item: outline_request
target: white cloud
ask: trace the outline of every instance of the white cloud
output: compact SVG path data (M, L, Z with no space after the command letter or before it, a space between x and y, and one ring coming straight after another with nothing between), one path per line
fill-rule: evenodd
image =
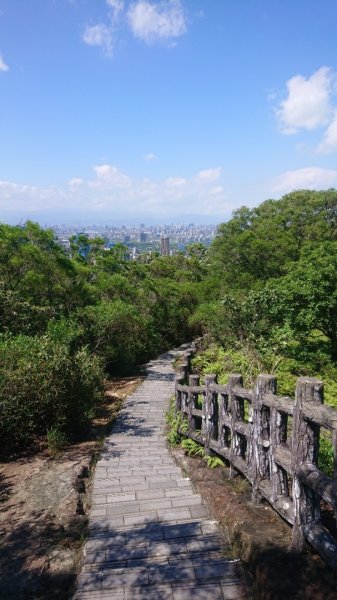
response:
M145 155L144 158L147 161L152 161L156 159L158 157L153 153L149 153Z
M224 193L224 189L223 186L215 186L211 188L210 187L209 193L213 196L217 195L222 194Z
M124 1L122 0L106 0L106 4L111 8L112 8L115 13L118 13L123 11L124 7Z
M315 167L309 167L288 171L279 176L275 181L271 191L283 194L299 189L324 189L332 187L337 187L337 170L333 170Z
M207 182L213 182L219 179L219 178L221 174L221 169L222 168L218 167L216 168L212 168L204 170L199 171L197 176L199 180Z
M185 15L180 0L164 0L157 2L153 2L142 0L138 0L131 5L127 14L129 25L134 35L139 38L148 43L165 39L176 38L182 35L186 32L187 28Z
M168 188L178 188L186 185L187 181L185 178L179 177L170 177L165 180L165 183Z
M19 184L12 182L0 180L0 207L2 211L20 211L24 209L31 211L35 211L43 209L46 205L57 206L61 206L67 197L61 188L57 188L53 186L42 188L38 186Z
M82 179L80 178L72 178L68 181L68 185L71 187L77 187L83 184L84 183Z
M337 109L335 109L334 115L330 123L323 136L322 140L317 149L317 153L322 154L326 154L331 153L337 150Z
M97 46L101 47L108 56L112 56L114 36L112 28L103 23L102 23L91 26L87 26L84 31L82 38L85 43L91 46Z
M307 78L300 75L296 75L287 81L288 96L279 106L276 111L277 116L279 120L282 132L286 134L293 134L302 129L312 130L325 125L329 122L332 112L331 96L334 82L334 75L330 68L323 66Z
M214 185L214 178L199 177L200 172L188 178L176 175L158 180L147 178L140 179L129 176L116 166L107 163L93 166L94 176L86 180L76 177L72 178L62 187L46 187L19 185L13 182L0 182L0 209L3 214L10 214L25 218L31 213L41 211L52 211L66 216L71 210L80 221L82 213L100 215L103 219L110 215L125 217L138 215L144 218L156 215L161 217L178 218L184 215L198 214L203 215L214 215L228 214L233 207L229 202L222 185ZM206 173L213 170L207 169L200 173Z
M3 58L1 54L0 55L0 72L7 72L9 70L9 66L5 63Z
M92 187L97 187L106 185L113 186L117 188L124 188L130 187L131 183L131 178L123 173L115 166L107 164L104 164L93 167L97 177L97 181L91 182Z

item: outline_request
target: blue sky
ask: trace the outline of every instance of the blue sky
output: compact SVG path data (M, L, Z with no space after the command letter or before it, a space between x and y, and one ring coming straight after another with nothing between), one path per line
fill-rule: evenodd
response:
M193 220L206 223L226 220L234 209L243 205L254 206L268 198L277 198L296 188L324 189L337 186L337 2L333 0L39 0L0 0L0 220L16 224L29 218L45 223L181 222Z

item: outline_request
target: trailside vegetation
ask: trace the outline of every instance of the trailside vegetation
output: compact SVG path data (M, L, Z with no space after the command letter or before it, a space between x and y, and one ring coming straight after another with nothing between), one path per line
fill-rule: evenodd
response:
M243 370L252 381L261 370L278 375L281 393L288 393L294 386L295 377L302 375L318 376L327 382L326 390L329 402L337 402L337 338L337 190L331 190L318 192L302 190L285 196L280 201L268 200L255 209L242 208L234 212L232 219L219 227L219 232L209 252L209 269L207 277L213 290L212 297L200 302L189 323L201 328L217 346L213 348L214 363L220 353L222 365L231 366L235 371ZM208 348L204 359L208 363L210 349Z
M1 452L8 453L26 447L41 436L71 440L93 415L93 409L103 394L103 381L106 376L127 374L161 351L190 339L194 335L188 322L197 304L195 281L200 279L198 261L188 257L157 257L145 264L128 260L127 248L119 244L108 250L104 249L104 242L99 238L92 240L83 235L72 240L71 259L56 242L52 231L43 229L34 223L28 222L23 226L0 225L0 424Z
M208 251L200 244L192 244L186 253L166 257L143 255L136 261L130 261L125 247L121 243L108 250L104 248L104 240L81 235L71 239L71 258L55 242L53 233L31 222L19 227L0 225L0 433L6 453L27 445L39 436L53 435L57 439L71 438L93 414L93 408L102 394L104 376L126 374L160 352L203 334L204 351L195 358L195 367L199 373L217 373L223 382L229 372L242 372L247 386L254 380L258 371L276 374L280 393L292 394L296 377L303 375L317 376L325 382L326 402L337 405L337 190L317 191L302 190L286 195L280 201L268 200L255 208L243 207L234 212L231 219L219 226L218 234Z
M194 368L201 374L216 373L223 384L230 372L242 373L246 387L252 385L258 373L271 373L277 377L279 394L293 395L297 377L305 375L321 378L325 385L325 401L337 407L337 190L317 191L302 190L286 195L280 201L268 200L255 209L244 207L234 212L231 220L221 225L208 257L209 267L207 278L212 295L205 294L190 320L191 325L201 328L206 337L204 351L194 359ZM332 444L325 433L321 439L321 467L327 472L331 472L332 458Z

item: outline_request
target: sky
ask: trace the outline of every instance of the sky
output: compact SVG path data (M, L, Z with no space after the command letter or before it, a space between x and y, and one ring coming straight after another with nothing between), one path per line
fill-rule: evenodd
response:
M89 0L0 0L0 221L15 224L31 219L42 224L81 223L217 223L227 220L240 205L255 206L269 198L279 198L295 189L324 189L337 187L337 0Z

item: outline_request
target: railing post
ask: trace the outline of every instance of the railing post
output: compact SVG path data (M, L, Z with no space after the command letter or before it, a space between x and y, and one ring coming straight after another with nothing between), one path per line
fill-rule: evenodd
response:
M272 487L272 494L271 499L274 503L280 496L289 496L287 480L287 475L279 465L275 462L274 457L276 448L283 443L284 443L287 437L287 415L279 411L274 406L270 410L270 446L269 450L270 470L270 475ZM275 394L276 392L276 379L275 381Z
M187 367L187 373L190 373L191 371L191 363L193 354L191 350L187 350L184 354L184 362L186 363Z
M294 511L294 523L292 533L292 549L296 551L302 551L305 543L305 536L302 526L320 519L320 514L319 497L310 489L302 484L300 477L298 475L298 467L306 463L317 465L319 445L319 435L320 429L318 425L303 418L302 406L307 403L323 404L323 384L318 379L301 377L297 381L293 419L292 446L293 501Z
M332 433L333 456L334 464L334 472L333 476L336 482L337 478L337 431L335 428ZM337 526L337 498L335 498L334 507L335 518L336 524Z
M259 375L257 379L255 393L253 396L253 421L251 441L251 457L252 499L255 504L261 502L261 494L259 490L260 481L266 478L269 474L269 454L268 450L270 445L270 416L269 409L263 406L263 395L270 393L275 393L276 383L275 377L268 375Z
M195 407L196 397L197 399L197 394L189 389L187 401L188 409L188 428L189 435L190 437L194 430L194 417L192 412ZM189 387L199 386L200 379L198 375L189 375Z
M185 382L187 383L188 379L188 363L185 359L181 364L179 368L179 372L183 373L184 381Z
M228 379L228 387L229 391L228 395L229 409L230 415L231 435L230 458L231 463L232 461L232 456L239 456L241 452L241 446L239 436L236 432L235 425L237 421L243 421L244 418L243 401L237 398L233 392L233 388L236 386L242 387L243 383L242 375L238 374L231 374ZM232 474L232 469L230 469L230 477Z
M184 377L180 374L179 376L177 373L175 383L175 414L180 414L182 410L182 391L178 389L178 386L183 385L184 381Z
M214 434L217 429L218 425L216 421L217 414L217 407L214 405L217 401L217 396L212 388L212 387L217 381L217 375L212 374L205 377L206 392L205 395L202 409L203 411L203 435L205 451L206 454L209 454L210 441L214 436Z

